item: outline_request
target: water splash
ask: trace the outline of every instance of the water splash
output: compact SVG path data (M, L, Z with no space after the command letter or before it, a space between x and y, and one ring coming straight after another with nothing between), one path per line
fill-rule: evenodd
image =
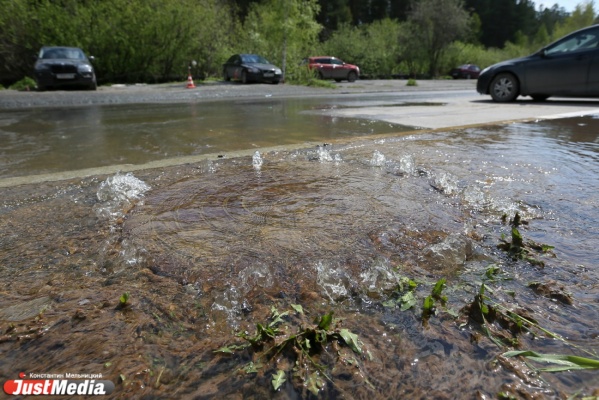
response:
M253 168L258 171L260 170L263 164L263 159L259 151L255 151L254 155L253 153L252 162Z
M112 221L124 216L125 210L142 199L145 192L150 191L150 186L137 178L131 172L125 175L117 174L108 178L100 184L96 195L100 203L94 207L97 215Z
M474 209L479 211L483 209L489 203L484 193L476 186L471 185L465 188L462 194L464 200L468 205Z
M244 288L246 293L257 287L266 288L270 288L273 284L273 274L272 267L267 264L258 264L256 265L251 265L240 271L239 276L239 280L242 284Z
M362 281L362 285L364 285L368 295L376 299L386 292L393 290L399 282L400 277L397 273L389 264L387 260L378 260L359 275Z
M324 264L321 260L315 267L317 274L317 283L324 291L326 295L331 301L338 302L343 300L348 297L348 291L343 281L347 281L347 278L341 271Z
M396 175L415 175L416 173L415 160L413 155L405 155L400 158L399 162L387 161L385 167L387 172Z
M424 257L430 265L436 265L440 269L455 269L464 265L466 261L472 257L473 253L473 246L471 241L458 235L450 235L441 242L430 246L425 249L423 253Z
M242 313L241 306L240 294L235 286L231 286L224 291L224 292L217 294L211 308L213 321L218 325L225 323L234 328L238 328L240 318Z
M322 163L335 161L335 160L331 154L331 151L329 150L324 146L318 146L315 155L310 155L308 159L318 161Z
M379 167L383 167L385 164L386 159L384 155L377 150L375 150L371 159L370 163L372 166Z
M459 190L457 178L448 173L443 172L439 175L433 176L431 183L430 183L432 187L444 194L449 195L457 194Z

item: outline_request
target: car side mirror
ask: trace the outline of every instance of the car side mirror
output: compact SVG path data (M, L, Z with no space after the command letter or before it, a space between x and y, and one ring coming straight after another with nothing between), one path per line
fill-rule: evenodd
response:
M89 56L88 59L93 62L95 59L95 57L93 56Z

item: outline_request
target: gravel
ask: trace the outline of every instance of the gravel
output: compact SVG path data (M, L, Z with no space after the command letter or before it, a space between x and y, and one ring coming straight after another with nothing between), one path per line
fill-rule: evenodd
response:
M431 80L417 81L417 86L406 86L407 80L361 80L353 83L346 82L334 83L335 88L319 88L286 84L251 84L245 85L235 82L197 82L194 88L186 88L187 82L151 85L140 84L134 85L115 85L99 87L97 91L86 91L62 90L41 92L28 91L0 90L0 109L12 109L36 107L52 107L98 105L148 103L217 101L244 98L325 96L362 93L391 92L441 91L450 90L472 90L475 94L475 80Z

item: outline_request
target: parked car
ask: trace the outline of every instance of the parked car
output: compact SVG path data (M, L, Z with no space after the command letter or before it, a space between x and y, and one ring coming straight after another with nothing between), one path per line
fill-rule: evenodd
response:
M38 90L42 91L48 89L72 87L82 87L91 90L97 90L97 82L95 72L91 63L92 57L88 58L84 52L79 48L75 47L57 47L43 46L37 57L34 67L34 75Z
M479 76L481 69L477 65L471 64L465 64L454 68L450 71L450 75L455 79L475 79Z
M360 70L358 66L346 63L336 57L326 56L315 56L303 60L302 64L307 64L310 69L318 71L318 75L319 79L333 79L338 82L345 80L352 82L356 81L360 75Z
M536 101L543 101L552 96L575 97L599 97L599 49L597 45L599 41L599 25L595 25L574 32L552 43L531 55L498 63L483 70L478 78L477 91L482 94L490 94L493 100L497 102L508 102L513 101L519 96L529 96Z
M272 64L263 57L255 54L237 54L230 57L223 66L223 77L225 81L235 80L239 80L244 84L252 81L257 82L269 82L274 84L278 84L282 78L282 73L281 69Z

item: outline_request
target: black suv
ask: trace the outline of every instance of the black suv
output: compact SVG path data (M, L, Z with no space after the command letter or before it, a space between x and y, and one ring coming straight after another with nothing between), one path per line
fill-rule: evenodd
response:
M40 51L34 66L34 74L37 85L37 89L41 91L48 89L71 87L82 87L91 90L97 90L97 85L96 76L92 65L90 61L93 57L88 58L81 49L74 47L54 47L44 46Z

